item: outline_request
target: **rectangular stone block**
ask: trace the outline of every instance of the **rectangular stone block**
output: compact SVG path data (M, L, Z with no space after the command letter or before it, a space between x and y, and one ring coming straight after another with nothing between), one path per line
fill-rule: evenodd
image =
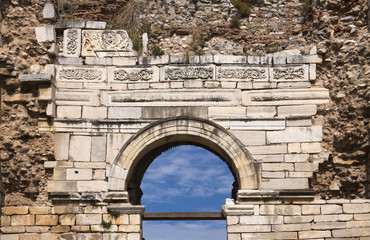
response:
M92 178L92 169L81 169L74 168L70 169L67 169L66 172L66 180L91 180Z
M59 220L60 224L63 225L75 225L76 217L76 215L74 214L62 214L64 215L60 215Z
M112 107L108 108L108 118L113 119L111 118L118 119L140 119L142 115L142 108L138 107Z
M139 57L138 60L139 65L161 65L168 64L169 62L169 56L167 55L161 55L163 56L159 56L143 57Z
M63 41L63 56L66 57L73 57L77 58L80 57L81 51L81 29L73 28L69 29L64 30Z
M281 232L292 231L290 232L296 231L300 231L311 230L311 224L305 223L307 224L291 224L277 225L273 225L272 227L272 231L275 232Z
M75 58L67 57L69 58L63 57L58 57L57 59L59 64L62 65L83 65L83 59L79 57L80 58Z
M324 230L335 229L339 229L346 228L346 222L325 222L325 224L321 223L318 223L312 224L312 229L315 230Z
M102 21L86 21L86 25L85 28L88 29L105 29L107 24L106 22Z
M317 222L333 222L338 221L338 215L317 215L315 216L314 217L314 221Z
M1 227L1 230L2 234L6 234L10 233L14 234L15 233L24 233L25 231L25 227L23 226L11 226L7 227Z
M338 205L330 204L325 204L327 205L322 205L321 208L321 214L338 214L342 213L342 206Z
M263 215L301 215L301 206L293 205L264 205L260 207L260 214Z
M39 43L48 42L55 42L56 40L56 34L54 26L50 25L45 25L47 26L35 27L36 38Z
M187 66L189 65L172 65L168 66L164 66L161 70L161 80L159 81L174 81L185 80L185 82L191 82L197 80L203 80L201 81L210 80L215 80L215 66L213 65Z
M365 203L363 204L343 204L343 212L346 213L369 213L370 211L370 203Z
M274 178L285 178L286 176L285 172L268 172L264 171L263 173L262 171L262 178L269 178L267 179Z
M103 240L127 240L127 234L125 233L103 233Z
M232 89L236 88L236 84L238 83L234 82L221 82L221 88L226 89Z
M107 69L103 67L94 67L90 66L90 67L85 66L83 67L57 66L56 74L56 78L58 87L62 87L61 83L74 83L78 82L91 83L99 83L106 82L107 80Z
M234 225L233 226L229 226L227 227L228 235L230 234L228 233L237 233L254 232L270 232L271 230L271 225Z
M312 178L313 176L313 172L289 172L287 177L290 178Z
M92 139L91 157L91 161L94 162L105 162L106 152L106 137L104 136L93 136Z
M36 225L42 225L40 226L51 225L57 225L58 223L58 215L36 215Z
M50 192L77 192L77 188L76 183L75 181L48 181L47 186L47 191Z
M253 89L253 85L252 82L237 82L237 88L240 89L244 90L247 89Z
M294 164L292 163L262 163L262 171L293 171L294 169Z
M209 117L225 117L229 118L238 117L246 117L246 108L244 107L209 107L208 110Z
M28 206L20 206L16 207L4 207L0 210L2 210L2 214L7 215L15 215L28 214L29 210Z
M142 118L145 119L161 119L180 116L185 116L203 118L208 118L208 111L209 111L207 107L168 107L162 106L164 107L143 107L142 110Z
M102 103L107 106L183 106L234 106L240 104L240 98L241 90L235 90L204 89L200 90L195 89L189 90L178 90L173 89L169 90L151 90L150 92L146 91L132 91L128 92L122 91L106 92L102 92Z
M309 119L297 119L291 120L287 119L286 125L288 126L286 127L302 127L300 126L304 127L306 126L308 127L312 125L312 122L311 118Z
M2 234L1 236L1 240L19 240L19 235L17 234Z
M307 239L324 238L331 237L331 231L303 231L298 233L299 235L299 239Z
M278 106L283 105L302 105L321 104L325 104L329 102L329 93L327 89L315 88L309 89L282 89L274 90L276 89L268 90L260 90L244 91L242 95L242 104L247 106L260 105L274 105Z
M321 206L319 205L302 205L302 214L305 215L316 215L320 214L320 210Z
M270 68L270 80L273 81L308 81L309 79L309 72L308 65L298 65L293 66L291 65L289 66L277 66Z
M231 133L235 135L243 144L247 146L254 145L265 145L266 143L265 135L265 131L231 131Z
M57 118L65 118L74 119L81 118L81 114L82 108L81 106L58 106L57 109Z
M294 223L309 223L313 221L314 219L314 217L312 216L284 216L284 223L288 223L288 224L292 223L296 224Z
M7 216L3 215L4 216L1 216L0 220L1 226L11 226L11 216Z
M316 114L317 110L317 106L315 105L299 105L297 106L278 106L277 108L278 116L281 117L304 116L312 116Z
M300 171L301 172L310 172L317 171L318 169L318 163L294 163L294 170L298 172Z
M240 224L245 225L253 225L274 224L282 224L283 222L283 216L241 216L240 219Z
M258 106L254 107L250 106L252 107L247 107L247 116L250 117L267 118L274 117L276 114L276 107L272 106Z
M263 155L270 154L278 154L287 153L287 145L285 144L280 144L276 145L260 146L251 146L246 149L253 155L258 155L265 154Z
M83 106L82 111L82 118L91 119L103 119L107 118L107 108L105 107L95 107Z
M307 162L309 159L309 154L288 154L284 155L285 162ZM288 147L289 149L289 144ZM298 171L297 169L296 171Z
M102 220L102 215L100 214L77 214L76 217L76 225L96 225L101 224Z
M29 207L30 214L50 214L50 207Z
M120 150L127 141L132 135L130 134L108 134L107 139L107 154L106 159L108 163L113 163L114 160Z
M91 137L89 136L71 136L70 143L70 145L69 158L74 161L90 161L91 143Z
M202 88L203 86L203 81L201 80L186 80L188 81L184 81L184 88Z
M217 69L216 80L223 81L263 81L267 82L268 80L268 67L262 66L264 67L247 66L243 66L238 65L234 66L222 66L215 68Z
M104 192L108 191L108 182L103 181L99 181L95 180L97 181L77 181L77 186L78 192Z
M113 57L113 65L116 66L132 66L136 65L137 61L137 58L135 57Z
M233 120L229 119L231 120L228 120L229 124L229 128L232 130L281 130L285 128L285 121L283 120L274 120L270 119L262 120L264 119L258 120L251 119L239 120L237 119ZM223 120L218 120L221 121Z
M299 142L314 142L321 141L322 139L322 127L318 126L313 126L315 127L288 127L283 131L281 131L267 132L267 141L270 143L278 143Z
M52 207L52 214L71 214L80 213L80 207L75 205L64 205L60 206L56 206Z
M106 58L90 57L86 57L85 62L85 64L90 65L98 65L107 66L112 65L112 58Z
M333 230L332 233L333 237L341 238L348 237L366 237L370 236L370 228L357 228L353 229Z
M273 60L272 58L273 64L286 64L287 62L287 57L285 56L273 56Z
M227 64L236 63L246 63L247 61L246 56L242 56L224 55L214 55L213 58L215 63L221 64L224 63L229 63Z
M56 103L58 106L63 105L74 106L72 105L91 106L98 106L100 103L98 95L99 95L99 91L95 90L78 91L74 90L58 90L56 93Z
M267 182L262 182L262 189L277 189L275 190L282 189L308 189L308 179L306 178L297 178L291 179L293 178L289 178L287 179L269 179L269 181Z
M284 160L284 155L280 154L276 155L253 155L253 158L258 162L283 162Z
M304 82L278 82L277 88L282 89L286 89L290 88L293 89L310 88L311 86L310 82L306 82L306 81Z
M322 150L321 145L322 144L318 142L316 143L302 143L301 145L302 153L320 153Z
M58 234L54 233L41 233L40 238L40 240L58 240Z
M318 55L289 55L291 56L287 56L287 63L320 63L322 62L321 58L318 57Z
M130 233L140 232L141 229L140 225L119 225L119 231L128 233L132 234ZM138 240L140 240L139 238Z
M297 233L295 232L274 232L272 233L243 233L242 236L242 240L255 239L298 239L297 237Z
M309 80L311 81L316 80L316 75L317 77L316 72L316 64L310 64L309 67Z
M14 226L27 226L34 225L35 223L35 215L13 215L11 218L11 225Z
M248 64L260 64L261 60L261 57L259 56L248 56L247 61L248 59Z

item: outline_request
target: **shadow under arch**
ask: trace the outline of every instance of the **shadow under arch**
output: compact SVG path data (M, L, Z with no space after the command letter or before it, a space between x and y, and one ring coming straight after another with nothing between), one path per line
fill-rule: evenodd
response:
M182 145L192 145L201 147L215 154L226 162L235 180L233 193L234 198L237 190L245 190L258 189L260 184L259 164L254 161L249 153L241 142L224 128L215 123L208 120L190 117L176 117L161 120L153 123L142 129L127 141L118 154L113 165L113 171L124 173L124 186L119 186L122 191L128 191L130 202L136 205L140 203L142 193L140 187L144 174L152 161L163 152L171 148ZM112 186L113 181L112 177L108 177L109 185ZM117 176L118 174L113 172L110 176Z

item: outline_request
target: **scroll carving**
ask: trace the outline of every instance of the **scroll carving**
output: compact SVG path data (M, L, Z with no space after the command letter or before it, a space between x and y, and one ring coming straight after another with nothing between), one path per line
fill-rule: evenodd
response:
M244 69L219 69L218 72L218 78L230 79L234 79L253 80L264 79L267 77L266 73L266 69L242 68Z
M79 34L77 29L70 29L67 34L67 44L66 48L67 54L71 54L72 55L77 53L78 45L78 38Z
M287 67L289 68L274 68L273 71L273 79L290 79L288 80L297 79L305 79L305 71L303 67L297 68Z
M153 75L153 71L148 69L136 70L128 71L121 69L119 70L115 70L114 73L114 80L123 81L138 81L142 80L143 81L147 81L151 80Z
M89 69L62 69L60 70L59 71L59 77L60 79L69 80L91 80L89 81L97 80L101 80L102 78L102 72L101 70Z
M165 79L175 80L182 79L212 79L213 77L213 68L211 67L187 67L183 68L167 68L165 71Z

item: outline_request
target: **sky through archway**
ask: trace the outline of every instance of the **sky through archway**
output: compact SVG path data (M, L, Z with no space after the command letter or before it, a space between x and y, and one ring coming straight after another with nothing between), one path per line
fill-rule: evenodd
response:
M221 211L221 206L224 205L225 199L231 197L232 184L234 179L226 164L216 155L200 147L190 146L186 145L173 148L163 153L154 160L144 175L141 187L143 192L142 203L146 208L146 212L193 212L197 211L202 212ZM144 238L147 240L168 240L172 239L183 240L187 239L198 240L209 238L216 240L226 240L226 230L225 221L144 221Z

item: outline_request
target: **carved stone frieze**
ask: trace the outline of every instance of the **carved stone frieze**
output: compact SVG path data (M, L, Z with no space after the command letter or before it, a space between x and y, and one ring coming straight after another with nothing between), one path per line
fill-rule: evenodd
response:
M203 79L201 80L213 79L214 75L214 67L196 66L191 66L187 67L171 67L165 68L165 80L171 80L190 79Z
M297 81L303 81L308 80L308 71L307 66L303 65L299 66L295 66L279 67L275 67L271 69L271 74L272 80L278 80Z
M126 31L124 30L82 30L82 56L97 56L96 52L132 52L132 43Z
M267 80L268 76L267 68L241 67L220 67L219 69L218 67L217 77L218 79L227 80L245 80L249 81L256 80Z
M147 81L151 80L153 75L153 71L150 69L134 69L130 71L131 70L125 69L118 69L114 71L114 80L117 81Z
M75 29L71 28L73 29L68 29L64 31L64 36L63 55L65 57L79 57L81 52L81 29Z
M93 68L59 68L57 72L57 80L60 81L102 81L106 79L106 73L105 69Z

